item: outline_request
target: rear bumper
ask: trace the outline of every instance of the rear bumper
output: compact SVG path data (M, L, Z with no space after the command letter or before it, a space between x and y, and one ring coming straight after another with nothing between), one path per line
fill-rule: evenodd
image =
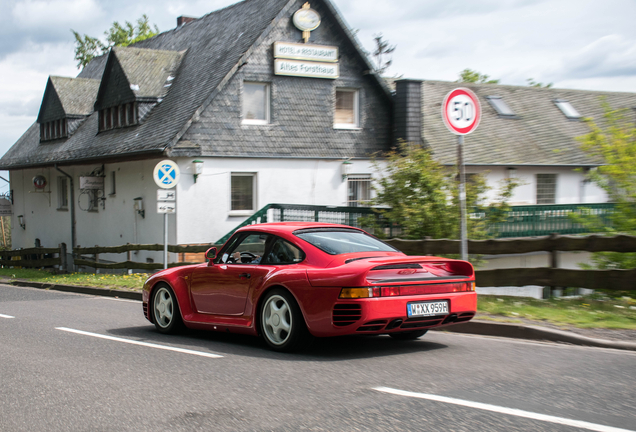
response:
M329 317L324 316L317 320L308 323L311 333L319 337L353 334L381 334L437 327L468 321L474 317L477 309L477 294L473 292L462 292L431 295L388 297L350 300L339 300L334 303ZM442 315L409 318L407 314L407 304L413 302L428 302L446 299L449 303L449 313Z

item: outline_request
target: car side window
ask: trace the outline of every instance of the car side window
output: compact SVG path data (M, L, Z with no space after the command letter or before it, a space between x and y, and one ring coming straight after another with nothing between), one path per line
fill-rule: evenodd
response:
M259 264L265 251L268 240L272 236L265 234L249 234L240 241L234 243L221 255L220 263L233 264Z
M297 247L281 238L276 238L272 244L270 249L267 250L266 258L263 262L267 264L294 264L303 261L305 257L304 253Z

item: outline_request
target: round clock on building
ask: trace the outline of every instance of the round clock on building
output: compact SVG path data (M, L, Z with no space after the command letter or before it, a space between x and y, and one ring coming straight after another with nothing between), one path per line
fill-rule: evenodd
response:
M296 11L293 17L293 23L299 30L303 31L312 31L319 27L321 20L320 14L314 10L310 8L308 2L303 8Z

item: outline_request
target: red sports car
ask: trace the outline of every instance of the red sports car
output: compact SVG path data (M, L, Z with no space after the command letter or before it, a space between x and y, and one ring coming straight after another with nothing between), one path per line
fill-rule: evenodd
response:
M162 333L174 333L183 327L259 335L276 351L290 351L302 348L315 336L320 337L355 334L386 334L401 340L415 339L425 334L428 329L470 320L476 312L476 297L473 266L468 262L429 256L408 256L361 230L347 226L321 223L288 222L245 226L238 230L217 253L216 247L206 251L208 263L173 268L156 273L145 282L143 290L143 311L145 316Z

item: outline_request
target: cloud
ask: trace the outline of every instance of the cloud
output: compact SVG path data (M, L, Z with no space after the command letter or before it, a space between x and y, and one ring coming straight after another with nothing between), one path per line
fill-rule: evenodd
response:
M608 77L631 76L636 75L636 39L628 39L620 35L612 34L600 38L577 52L567 57L564 62L564 73L573 78L589 78Z

